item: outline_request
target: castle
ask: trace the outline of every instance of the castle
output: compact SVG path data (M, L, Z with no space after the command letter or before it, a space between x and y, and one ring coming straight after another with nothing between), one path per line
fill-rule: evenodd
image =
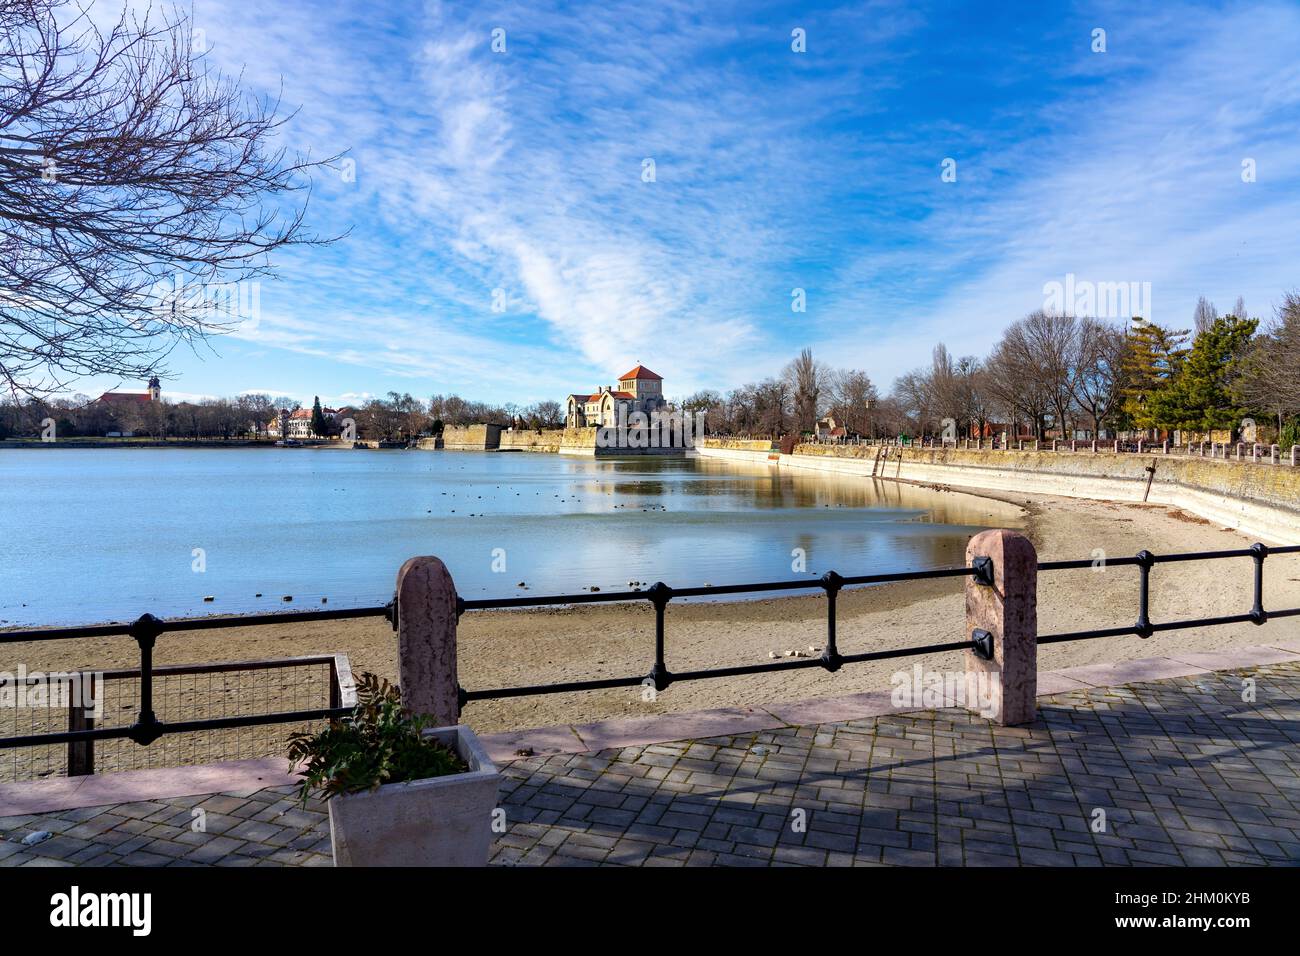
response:
M639 364L619 378L617 389L612 385L601 386L595 394L578 393L570 394L566 399L565 428L600 427L614 426L621 421L626 422L633 413L640 412L649 415L666 407L661 376Z

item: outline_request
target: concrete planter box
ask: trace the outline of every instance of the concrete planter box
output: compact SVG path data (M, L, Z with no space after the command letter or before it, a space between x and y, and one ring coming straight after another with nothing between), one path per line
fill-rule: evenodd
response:
M473 732L465 724L427 730L426 734L454 750L470 768L466 773L385 785L373 791L338 796L328 801L334 866L485 866L492 841L492 812L496 806L500 775Z

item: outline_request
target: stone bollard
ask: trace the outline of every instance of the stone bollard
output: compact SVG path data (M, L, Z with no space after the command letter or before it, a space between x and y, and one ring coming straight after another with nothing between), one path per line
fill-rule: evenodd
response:
M1094 454L1098 452L1098 441L1094 439L1092 442L1092 446L1091 449Z
M1279 449L1279 445L1274 444L1269 447L1269 463L1272 465L1276 465L1278 461Z
M966 577L966 630L976 647L965 652L967 707L1004 726L1029 723L1036 719L1037 637L1036 595L1037 553L1028 538L1011 530L995 529L976 534L968 544L966 555L968 565L986 557L991 563L992 584L982 583L976 575ZM970 700L969 689L980 688L976 700ZM984 697L989 709L984 711L978 697Z
M1120 444L1119 440L1114 440L1113 453L1118 454L1120 450Z
M432 716L439 727L458 724L460 715L456 644L457 622L457 596L452 578L441 560L432 556L419 556L407 560L398 571L395 613L397 617L398 643L398 674L403 703L412 713Z
M1253 443L1251 451L1251 461L1255 463L1259 462L1259 447L1258 443Z
M1163 454L1168 455L1169 453L1169 442L1166 438L1162 445L1162 450Z

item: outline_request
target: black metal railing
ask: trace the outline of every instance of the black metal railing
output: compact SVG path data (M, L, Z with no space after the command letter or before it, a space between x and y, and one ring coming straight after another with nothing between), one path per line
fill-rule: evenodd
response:
M1293 554L1300 553L1300 546L1268 547L1258 542L1247 549L1156 555L1144 550L1133 557L1042 562L1038 566L1039 572L1076 569L1131 565L1139 569L1138 616L1134 626L1040 635L1037 644L1045 644L1106 637L1134 635L1146 639L1158 632L1198 627L1243 623L1264 624L1270 619L1300 615L1300 608L1266 611L1263 602L1263 570L1265 559L1270 555ZM1244 614L1229 615L1155 623L1150 620L1150 579L1154 565L1213 559L1251 557L1254 562L1253 607Z
M9 749L10 760L0 759L0 780L36 779L58 775L76 776L102 772L279 755L284 751L283 733L252 733L248 727L174 733L147 747L134 746L129 736L91 738L79 734L62 743L60 733L96 729L128 729L137 719L144 694L140 669L93 670L9 674L6 689L13 692L12 705L0 709L0 737L39 742L21 750ZM356 704L348 657L340 654L154 667L151 671L151 703L160 715L186 715L196 718L219 718L246 711L245 716L300 712L323 707L347 710ZM317 726L321 721L307 721L292 726L302 730ZM32 693L39 693L39 702L31 702Z
M935 578L969 576L984 585L993 585L992 560L977 556L970 567L847 577L829 571L816 581L791 581L729 586L674 589L661 582L644 591L485 600L458 600L458 611L649 600L655 611L655 658L648 674L468 691L460 689L461 706L471 701L646 685L661 691L675 682L728 677L819 667L832 672L847 664L957 650L969 649L987 658L990 650L983 633L964 640L842 655L837 645L836 596L843 587ZM827 598L827 644L820 658L786 660L673 673L665 660L664 621L668 601L678 598L822 588ZM1300 615L1300 608L1266 611L1263 606L1263 563L1268 554L1298 554L1300 546L1270 547L1257 543L1248 549L1186 553L1158 556L1148 551L1106 562L1107 566L1136 565L1140 570L1137 622L1133 625L1040 636L1037 643L1055 643L1104 637L1134 635L1146 638L1159 631L1237 623L1264 624L1268 619ZM1255 561L1254 606L1245 614L1158 623L1149 620L1150 571L1155 564L1227 558L1250 557ZM1039 572L1098 567L1097 559L1038 563Z
M468 611L649 601L655 612L654 657L647 674L473 690L458 688L461 705L474 701L647 685L661 691L675 683L815 668L833 672L848 664L968 649L988 659L991 646L981 631L956 641L845 654L838 649L837 596L843 588L904 581L967 577L989 587L995 582L992 559L978 556L970 566L910 572L846 576L830 570L817 579L701 587L673 588L660 581L646 590L490 599L457 599L458 617ZM1264 607L1263 566L1269 555L1300 554L1300 546L1269 547L1257 543L1248 549L1156 555L1144 550L1135 556L1106 559L1105 567L1134 566L1139 569L1138 612L1135 624L1038 636L1039 644L1131 635L1146 639L1161 631L1242 623L1261 625L1270 620L1300 615L1300 608L1268 610ZM826 645L820 656L674 672L668 666L665 635L665 611L672 600L740 594L821 590L827 599ZM144 746L168 734L293 722L347 716L352 703L333 696L331 706L194 720L160 721L153 710L153 650L158 637L169 632L385 616L396 630L399 612L395 601L383 606L255 615L162 620L148 613L132 623L0 632L0 644L113 636L132 636L141 651L139 712L130 726L90 728L0 738L0 749L65 743L74 745L101 739L128 738ZM1152 570L1158 564L1246 557L1254 561L1254 601L1250 610L1240 614L1159 622L1150 619L1150 582ZM1039 562L1039 572L1098 568L1099 559Z
M846 577L830 570L817 579L674 589L660 581L646 590L521 598L457 600L458 616L466 611L579 604L649 601L655 610L655 657L649 674L472 691L458 689L462 708L468 701L648 685L660 692L675 682L821 667L832 672L847 664L887 658L970 648L972 641L956 641L911 648L843 655L837 650L836 601L839 590L848 587L900 581L972 576L983 583L992 584L992 565L987 559L978 559L969 567ZM826 646L820 658L733 666L675 673L667 667L665 644L665 614L668 603L675 598L714 597L718 595L823 589L828 602Z
M140 656L140 670L104 672L96 677L122 679L129 676L138 680L138 710L133 723L116 726L94 726L84 715L69 718L69 730L0 736L0 749L68 744L70 768L87 766L85 755L95 742L127 738L144 747L167 735L299 723L346 716L356 707L351 674L340 667L341 658L332 655L304 658L162 667L154 667L153 654L159 636L172 632L372 617L392 618L392 604L384 606L238 616L218 616L164 620L147 613L130 624L110 624L0 631L0 646L32 642L126 636L136 641ZM162 721L154 711L155 679L177 675L303 666L314 662L330 666L329 705L204 718ZM70 679L73 674L53 674L45 679Z

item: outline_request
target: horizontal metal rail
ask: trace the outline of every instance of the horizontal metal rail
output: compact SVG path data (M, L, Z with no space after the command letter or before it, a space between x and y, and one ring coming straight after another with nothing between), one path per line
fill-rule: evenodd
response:
M978 556L969 567L851 576L830 571L815 579L701 587L672 588L661 581L644 590L488 599L457 599L457 612L549 606L569 606L648 601L655 611L655 653L649 674L473 690L459 689L460 702L652 685L658 692L677 682L742 676L817 668L833 672L848 664L970 649L984 652L974 635L962 640L848 654L838 651L837 594L846 587L915 580L968 577L985 586L994 584L994 568L990 558ZM140 711L134 725L0 738L0 749L128 737L144 746L167 734L345 717L353 711L352 677L331 663L331 706L313 709L165 723L154 716L152 700L154 674L201 672L334 661L326 656L287 661L153 667L152 654L158 636L173 632L383 616L398 627L397 601L384 606L165 620L146 614L131 623L0 631L0 644L127 635L139 644L141 659L139 672L109 671L115 677L138 676L141 682ZM1272 619L1299 616L1300 608L1266 611L1263 602L1263 565L1269 555L1300 554L1300 546L1272 547L1255 543L1251 548L1158 555L1145 551L1126 557L1040 562L1037 567L1044 572L1131 565L1139 569L1139 618L1131 625L1038 636L1039 644L1135 635L1145 639L1162 631L1243 623L1261 625ZM827 600L826 646L820 656L674 672L667 667L665 642L665 611L671 600L725 595L821 589ZM1254 603L1247 613L1154 623L1149 616L1150 574L1157 564L1250 557L1254 562Z
M391 617L392 603L384 606L348 608L312 611L279 612L248 615L226 615L164 620L147 613L132 623L109 623L67 627L6 630L0 632L0 644L115 636L135 636L147 617L159 634L173 632L241 627L374 617Z
M1116 627L1041 635L1036 639L1039 645L1109 637L1135 635L1145 640L1158 632L1242 623L1261 625L1272 619L1300 615L1300 608L1268 611L1263 606L1263 569L1265 559L1271 555L1300 554L1300 546L1284 546L1270 547L1257 543L1248 548L1205 552L1188 552L1165 555L1157 555L1145 550L1132 557L1044 562L1038 564L1039 571L1049 571L1131 565L1139 569L1139 611L1137 621L1130 627ZM1254 598L1251 610L1247 613L1153 623L1149 616L1150 577L1152 568L1159 564L1250 557L1254 562Z
M142 659L141 670L67 671L6 676L2 684L36 685L49 682L70 683L90 677L106 682L133 679L141 680L141 710L134 724L112 727L94 727L94 718L86 709L68 705L68 731L0 737L0 750L39 746L68 745L68 775L93 774L96 740L130 739L145 746L165 735L344 718L355 711L356 695L349 662L344 655L312 655L275 659L175 665L152 667L149 635L154 629L145 624L140 627ZM328 706L279 712L166 722L156 719L152 710L153 678L278 670L315 665L329 665Z

